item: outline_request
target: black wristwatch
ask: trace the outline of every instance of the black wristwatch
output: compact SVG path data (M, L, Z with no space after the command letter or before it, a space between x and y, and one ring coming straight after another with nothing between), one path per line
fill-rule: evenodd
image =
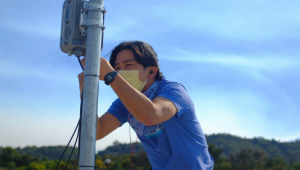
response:
M114 72L107 73L104 78L105 84L108 85L114 81L115 77L117 74L117 72L116 71L112 71Z

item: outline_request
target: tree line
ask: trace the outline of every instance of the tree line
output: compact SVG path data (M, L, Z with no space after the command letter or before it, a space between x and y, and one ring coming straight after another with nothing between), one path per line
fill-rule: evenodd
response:
M214 135L206 136L209 146L209 151L215 161L214 169L217 170L300 170L300 141L290 142L278 142L274 140L268 140L261 138L247 139L227 134ZM15 148L8 147L2 148L0 146L0 170L42 170L47 169L51 170L56 168L59 159L65 147L61 146L35 147ZM112 146L107 147L105 150L98 152L95 156L95 162L96 170L100 169L115 170L130 169L131 155L130 144L123 144L117 141L115 141ZM150 164L146 154L139 142L135 151L133 170L149 170L151 165ZM69 147L64 156L57 169L64 169L68 163L68 170L78 169L78 150L76 147L70 161L67 161L73 148ZM106 162L109 158L110 163Z
M236 136L228 134L214 134L212 135L207 135L206 138L208 142L208 143L212 144L218 148L221 148L223 152L222 153L223 156L227 157L232 153L237 152L241 150L250 148L255 151L260 150L262 150L266 152L272 160L273 159L279 157L283 159L290 164L292 164L296 162L300 162L300 142L299 140L292 142L280 142L273 139L269 140L265 139L261 137L249 139Z
M45 157L41 159L40 157L34 157L28 154L22 155L15 149L11 147L1 148L0 163L0 170L55 170L53 169L62 170L74 170L78 169L78 164L79 162L78 157L69 160L65 157L59 162L58 158L54 160L50 160ZM131 163L132 158L130 154L125 154L119 156L107 155L100 157L99 155L95 155L95 170L117 170L130 169ZM134 170L149 170L151 166L146 154L143 150L142 152L133 157L134 162L133 167ZM110 162L108 164L107 161L109 158Z

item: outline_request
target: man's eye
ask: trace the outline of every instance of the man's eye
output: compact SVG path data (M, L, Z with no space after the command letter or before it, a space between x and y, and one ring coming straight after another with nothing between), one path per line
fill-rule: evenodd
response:
M127 64L126 66L128 67L132 65L133 64Z
M116 71L120 70L118 69L120 68L115 68Z

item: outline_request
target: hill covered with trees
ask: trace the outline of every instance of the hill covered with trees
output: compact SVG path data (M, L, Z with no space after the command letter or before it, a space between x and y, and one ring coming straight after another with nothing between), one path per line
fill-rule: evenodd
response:
M209 150L215 161L215 170L254 170L258 169L263 170L300 170L300 141L288 142L282 142L260 138L247 139L227 134L218 134L216 135L210 135L206 136L209 146ZM7 170L9 169L24 170L55 169L58 161L65 147L63 146L51 146L37 147L34 146L22 148L0 147L0 170ZM130 144L122 143L115 141L112 146L107 147L104 151L99 151L96 155L96 160L95 164L97 169L118 170L130 168L131 154L131 148ZM134 169L139 170L149 170L150 166L147 156L140 143L138 143L136 149L134 160ZM57 169L65 169L65 167L68 163L68 169L78 169L78 150L76 147L70 162L67 161L73 148L69 147L61 162ZM105 159L111 159L111 164L105 164Z
M272 140L268 140L263 138L257 138L249 139L231 135L229 134L218 134L214 135L210 135L206 136L207 142L214 145L216 147L222 149L223 153L222 155L226 157L227 157L232 153L240 151L243 149L251 149L255 151L259 150L263 150L268 154L271 159L278 157L282 158L286 161L290 163L296 162L300 162L300 140L299 140L292 142L280 142L273 139Z
M251 139L243 138L236 136L228 134L218 134L214 135L206 135L206 137L208 144L211 144L218 148L222 149L222 156L229 157L231 153L235 153L244 149L251 149L254 151L263 150L268 154L271 159L279 157L290 163L296 162L300 162L300 141L290 142L281 142L273 140L269 140L262 138L255 138ZM106 148L105 150L98 152L98 156L110 155L119 156L125 154L131 153L131 148L129 144L123 144L115 141L113 145ZM142 145L138 143L135 154L139 153L143 150Z

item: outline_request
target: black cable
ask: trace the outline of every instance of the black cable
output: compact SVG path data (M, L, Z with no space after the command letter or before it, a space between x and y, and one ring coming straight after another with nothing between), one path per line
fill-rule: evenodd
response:
M82 91L81 99L80 110L80 114L79 125L78 134L79 138L78 143L78 161L80 157L80 147L81 137L80 139L81 131L81 126L82 114L83 100L83 88Z
M76 145L77 141L78 140L78 158L79 160L80 150L80 136L82 115L82 111L83 91L82 94L80 108L80 118L74 131L72 135L70 140L69 141L60 158L55 169L56 170L57 170L58 167L60 162L61 161L64 154L73 138L76 131L78 128L76 140L71 153L70 155L67 163L65 169L67 169L68 164L70 160ZM84 72L84 68L80 60L80 56L77 57L81 67L83 70ZM78 139L79 138L79 141Z
M80 157L80 145L81 137L80 139L81 129L82 114L83 100L83 89L82 91L80 107L80 117L76 127L73 133L71 138L68 143L60 158L55 170L57 170L59 164L64 154L73 138L76 131L78 128L77 135L77 136L72 150L67 163L65 167L65 170L66 170L73 153L74 150L76 146L78 140L78 161ZM80 60L80 56L77 56L78 60L83 71L84 71L84 68ZM98 84L97 95L97 102L98 103L98 99L99 93L99 86ZM91 167L95 168L95 166L85 166L83 165L78 167ZM99 104L97 104L96 108L96 114L98 113L98 105ZM99 77L98 75L84 75L87 76L94 76ZM97 116L98 119L98 115L95 116Z
M84 72L84 68L80 60L80 56L75 56L77 57L81 67Z
M68 143L61 156L58 163L57 164L56 168L55 169L57 170L59 164L63 156L69 145L72 140L75 133L79 125L79 120L77 124L77 125L71 137L71 138Z
M82 88L81 101L80 108L80 112L79 127L78 134L79 138L78 143L78 159L79 161L80 153L80 145L81 137L80 139L81 127L82 114L83 100L83 90ZM84 68L80 60L80 56L76 57L78 58L78 61L83 71L84 71Z
M96 168L96 166L91 166L79 165L79 167L85 167ZM81 112L80 116L80 120L82 120L81 118L82 116L82 103L81 101L80 114ZM97 94L97 103L98 103L99 88L99 87L98 85ZM98 113L98 104L97 104L96 109L96 113ZM78 154L80 157L80 143L79 145L79 154ZM79 128L81 128L81 121L80 122ZM80 129L79 131L79 137L80 135ZM98 115L96 115L97 117L98 119ZM80 142L80 140L78 141Z
M73 148L68 160L68 161L66 165L65 170L67 170L67 166L68 166L70 160L74 150L77 143L78 137L79 137L79 133L77 133L77 135Z

